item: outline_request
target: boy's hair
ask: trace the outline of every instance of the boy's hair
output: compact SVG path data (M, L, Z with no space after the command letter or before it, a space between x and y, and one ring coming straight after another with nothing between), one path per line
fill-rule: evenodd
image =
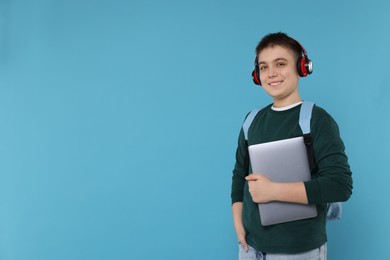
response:
M287 48L291 50L296 54L296 58L302 56L302 48L300 44L294 39L290 37L285 33L281 32L276 32L278 33L272 33L268 34L262 38L262 39L258 44L256 48L256 57L258 58L259 55L262 50L269 47L277 46L281 46Z

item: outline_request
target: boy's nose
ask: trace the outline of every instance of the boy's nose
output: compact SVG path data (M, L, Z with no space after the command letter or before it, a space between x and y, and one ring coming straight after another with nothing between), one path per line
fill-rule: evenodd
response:
M269 68L268 73L268 77L271 78L276 76L277 74L277 70L274 68Z

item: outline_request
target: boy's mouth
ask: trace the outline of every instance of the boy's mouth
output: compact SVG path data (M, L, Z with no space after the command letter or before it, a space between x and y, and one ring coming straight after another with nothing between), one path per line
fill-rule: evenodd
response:
M271 86L276 86L282 83L284 81L272 81L274 82L269 82L268 85Z

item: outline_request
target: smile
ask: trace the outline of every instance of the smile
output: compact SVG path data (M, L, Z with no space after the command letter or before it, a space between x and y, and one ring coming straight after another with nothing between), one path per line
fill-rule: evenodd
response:
M276 82L271 82L267 84L271 86L276 86L282 83L284 81L274 81Z

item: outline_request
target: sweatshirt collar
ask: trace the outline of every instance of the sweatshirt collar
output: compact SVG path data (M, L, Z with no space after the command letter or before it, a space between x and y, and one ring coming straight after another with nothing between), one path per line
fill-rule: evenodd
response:
M302 101L286 106L282 107L276 107L272 106L272 108L271 106L272 110L277 111L283 111L288 110L301 104L302 104Z

